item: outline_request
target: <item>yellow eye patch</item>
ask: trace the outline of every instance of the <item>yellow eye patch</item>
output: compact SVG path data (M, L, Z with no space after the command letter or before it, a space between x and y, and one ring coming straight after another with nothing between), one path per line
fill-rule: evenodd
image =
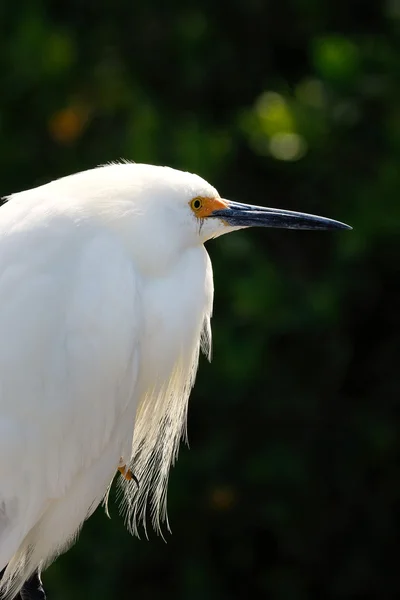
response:
M218 210L222 210L228 207L228 203L220 198L200 197L200 196L192 199L189 203L190 207L198 218L202 218L210 216L214 211Z

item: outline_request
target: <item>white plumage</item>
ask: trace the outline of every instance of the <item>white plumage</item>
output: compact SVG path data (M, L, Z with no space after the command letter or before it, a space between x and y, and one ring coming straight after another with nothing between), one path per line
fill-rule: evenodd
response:
M121 478L124 489L124 504L131 527L144 517L148 499L155 528L165 516L165 497L169 468L176 455L186 416L188 396L194 381L200 345L209 353L213 287L211 263L203 245L207 239L248 225L276 225L271 218L282 213L287 224L288 213L258 209L221 200L216 190L200 177L167 168L133 164L115 164L70 176L28 191L12 195L0 210L0 569L8 565L2 585L11 598L35 569L41 568L72 543L82 525L106 495L118 467L122 464L130 465L141 483L139 488ZM338 223L321 219L299 215L297 227L304 227L305 217L326 228Z

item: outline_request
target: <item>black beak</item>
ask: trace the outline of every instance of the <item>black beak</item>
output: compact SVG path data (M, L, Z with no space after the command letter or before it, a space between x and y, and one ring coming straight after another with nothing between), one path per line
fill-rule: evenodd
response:
M218 217L224 220L229 226L236 227L253 227L251 226L294 229L313 230L353 229L353 228L341 222L327 218L303 213L271 208L261 207L238 203L230 201L226 201L228 204L227 208L218 210L211 213L210 217Z

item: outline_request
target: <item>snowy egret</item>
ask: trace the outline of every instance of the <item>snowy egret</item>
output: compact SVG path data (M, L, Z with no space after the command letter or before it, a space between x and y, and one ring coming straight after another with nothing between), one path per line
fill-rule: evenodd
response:
M29 596L27 586L36 585L36 598L43 598L38 573L75 540L84 521L106 497L117 469L122 473L123 509L132 532L145 517L148 502L155 529L166 519L166 489L170 465L175 459L186 418L188 398L194 382L200 349L209 354L211 338L210 323L213 298L212 268L203 242L241 228L256 226L302 229L349 229L343 223L317 216L238 203L222 199L212 186L196 175L164 167L125 163L108 165L59 179L40 187L9 196L0 213L0 569L5 569L1 586L6 598Z

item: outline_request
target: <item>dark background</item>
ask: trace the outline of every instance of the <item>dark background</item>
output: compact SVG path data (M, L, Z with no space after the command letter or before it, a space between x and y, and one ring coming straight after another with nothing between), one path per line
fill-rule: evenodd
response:
M0 154L1 194L6 194L121 157L194 171L211 181L225 197L239 201L313 212L351 223L354 231L329 233L255 230L236 233L208 244L215 271L214 358L210 366L203 358L189 413L190 452L185 446L172 473L169 494L169 516L173 533L163 540L150 533L150 541L134 539L126 532L114 501L109 521L101 510L86 524L78 544L46 571L44 580L53 600L122 599L226 600L230 599L313 600L400 598L399 511L400 488L398 426L400 331L399 305L400 223L400 0L363 1L313 0L174 0L30 1L8 2L0 2Z

